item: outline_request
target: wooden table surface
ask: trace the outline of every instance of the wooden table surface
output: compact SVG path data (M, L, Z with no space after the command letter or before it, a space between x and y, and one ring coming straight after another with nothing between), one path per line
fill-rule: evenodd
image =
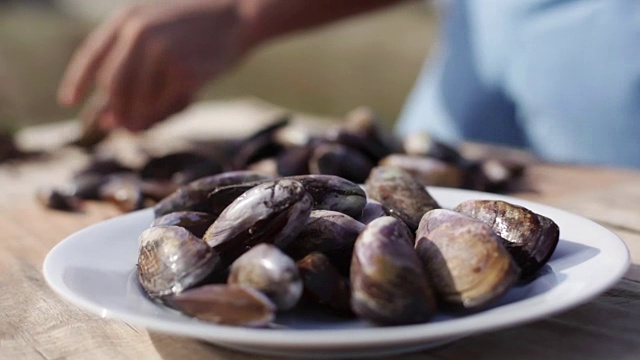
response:
M65 302L49 289L42 276L42 263L49 250L68 235L91 224L121 214L113 206L90 202L83 213L67 213L45 209L34 200L35 186L61 182L87 161L87 156L76 149L60 148L43 158L0 165L0 228L2 233L0 251L0 359L154 359L177 360L206 359L261 359L265 357L241 353L191 339L151 332L116 320L107 320L81 310ZM434 350L392 357L401 359L640 359L640 171L549 164L532 161L528 166L523 188L511 195L554 206L589 218L612 230L626 242L632 254L632 264L626 276L612 288L592 301L556 316L513 328L471 336ZM161 139L185 139L221 135L220 128L229 136L240 136L268 121L278 110L251 100L221 103L201 104L134 140L125 134L119 136L127 145L125 154L132 154L147 146L165 146L170 143ZM20 141L26 147L54 148L66 136L72 136L77 124L73 123L67 127L59 125L49 128L32 129L21 134ZM303 122L311 119L300 117Z

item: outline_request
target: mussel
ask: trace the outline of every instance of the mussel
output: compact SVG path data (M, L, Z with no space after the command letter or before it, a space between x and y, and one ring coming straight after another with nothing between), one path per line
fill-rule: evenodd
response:
M427 132L418 131L410 133L404 138L403 145L404 152L409 155L420 156L438 159L445 162L453 164L457 164L463 161L463 157L456 148L436 139Z
M361 215L359 221L364 224L367 224L379 217L385 216L389 215L387 209L381 204L377 201L370 199L368 199L364 207Z
M289 179L280 179L263 183L252 188L233 201L220 215L202 237L209 245L217 250L226 262L231 262L237 258L249 248L263 242L270 243L284 249L300 232L308 220L311 211L312 201L311 197L299 182Z
M391 211L390 212L404 221L411 231L415 231L424 213L435 208L439 208L438 204L427 191L424 186L417 181L411 174L397 167L379 166L373 169L369 175L365 183L365 189L367 194L370 198L379 202Z
M39 187L36 192L36 199L43 205L48 208L64 211L77 212L82 209L82 203L81 199L62 190L50 187Z
M301 175L287 178L298 181L303 185L305 190L312 196L313 202L313 209L318 210L330 210L340 212L350 216L355 219L359 218L366 203L367 199L365 192L359 185L349 180L333 175Z
M366 178L368 173L374 167L375 163L358 150L341 144L333 143L325 143L316 146L309 158L308 166L310 174L320 174L333 175L341 177L357 183L362 183Z
M487 225L470 217L447 210L436 209L425 214L417 231L415 249L425 269L443 306L453 310L474 310L484 307L503 295L519 278L520 270L502 244L501 238Z
M256 290L245 286L216 284L214 285L207 285L188 290L168 297L165 302L172 307L201 320L212 322L219 324L252 327L264 327L275 319L275 305L263 294Z
M425 272L404 224L398 218L387 216L376 219L368 224L358 238L355 245L350 275L352 296L351 301L353 311L360 317L382 325L407 324L424 322L430 319L435 312L436 306L435 296Z
M197 237L201 238L208 228L214 222L215 218L214 216L208 213L188 211L179 211L164 215L154 219L150 226L179 226L189 231Z
M180 292L196 285L213 273L219 263L219 258L216 252L209 247L202 239L198 238L184 228L176 226L155 226L145 230L139 237L140 247L138 262L138 270L139 282L150 297L161 297Z
M278 310L289 310L297 304L302 294L303 284L294 261L275 246L270 244L263 243L255 246L235 260L230 268L228 283L247 286L255 289L264 294L277 306Z
M272 179L272 176L267 175L251 171L233 171L205 177L199 179L182 186L176 191L159 202L154 207L154 212L156 217L172 212L179 211L201 211L208 212L210 205L208 195L218 187L255 181Z
M208 213L217 218L224 210L229 205L245 192L256 186L270 180L260 180L258 181L248 182L218 187L207 195L209 205L208 206Z
M363 224L347 215L342 213L328 210L313 210L310 215L309 219L297 237L285 248L285 252L295 259L299 259L315 251L323 253L330 258L334 265L338 267L342 273L348 275L351 259L351 255L355 241L364 228Z
M462 187L465 180L465 173L462 167L434 158L419 156L415 156L400 154L392 154L380 160L379 165L386 166L398 167L403 169L410 173L417 180L424 186Z
M328 140L342 144L358 150L375 163L388 154L400 151L399 146L393 142L393 138L384 136L379 126L379 120L373 109L366 107L358 107L347 113L343 125L337 129L334 129L327 132L326 137Z
M129 212L141 209L146 206L145 199L141 185L142 181L139 176L133 173L119 173L107 176L99 189L99 195L100 199L110 202L119 208L122 212Z
M557 246L559 239L559 227L554 221L521 206L498 200L471 200L459 204L454 210L478 219L492 227L495 232L505 240L504 245L514 258L522 270L522 277L527 278L536 273L549 259Z
M140 170L140 174L143 179L168 180L174 180L175 183L181 184L185 184L196 179L219 173L223 170L221 164L213 159L197 153L188 151L182 151L180 152L174 152L159 156L153 157L147 161L143 168Z
M336 314L343 315L353 315L350 304L350 291L348 283L338 270L324 254L319 252L313 252L296 262L304 286L302 298L307 303L320 305L332 309Z

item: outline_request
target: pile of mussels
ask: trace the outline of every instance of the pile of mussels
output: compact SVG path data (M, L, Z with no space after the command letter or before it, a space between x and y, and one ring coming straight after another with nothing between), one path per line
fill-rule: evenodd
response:
M231 171L198 179L183 186L154 206L155 220L139 237L138 275L141 286L151 298L193 317L221 324L244 326L269 326L277 313L300 307L329 311L345 317L355 317L380 325L395 325L427 322L437 311L464 312L481 310L499 298L518 282L531 279L548 260L559 241L559 228L552 220L522 207L501 201L475 200L461 203L452 210L443 209L413 174L397 166L382 165L372 168L364 182L364 189L355 182L333 175L274 176L250 170Z
M180 187L199 178L229 171L251 170L281 177L310 174L336 175L356 183L363 183L373 168L379 165L400 167L414 175L422 185L463 188L494 192L503 191L522 176L524 167L520 164L493 159L471 160L461 155L456 149L432 138L425 132L416 132L402 139L386 135L381 131L375 114L367 108L357 108L346 115L342 125L320 133L309 131L299 126L292 126L286 116L246 138L217 141L200 148L148 156L141 166L130 167L115 159L95 153L90 164L73 175L70 182L61 186L39 189L38 198L45 206L58 209L76 211L81 209L83 200L97 200L114 202L124 213L151 206Z

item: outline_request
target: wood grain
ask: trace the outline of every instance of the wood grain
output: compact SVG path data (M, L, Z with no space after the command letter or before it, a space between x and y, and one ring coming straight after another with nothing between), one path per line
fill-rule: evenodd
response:
M0 166L0 228L2 232L0 261L0 359L154 359L177 360L206 359L272 359L237 352L195 340L151 332L130 326L123 322L103 319L83 311L63 301L48 288L43 279L41 268L47 252L62 239L79 229L119 214L118 210L106 204L88 203L82 213L66 213L44 209L33 199L36 186L64 181L73 171L87 162L87 155L77 150L61 148L42 158ZM624 279L593 301L561 314L525 325L468 337L432 351L387 358L392 359L576 359L640 359L640 233L640 171L544 164L533 161L527 170L526 181L514 195L558 207L585 216L609 228L624 239L632 254L633 264ZM238 136L258 127L281 110L251 101L203 105L146 135L145 146L150 148L163 143L169 135L164 130L175 135L180 128L180 140L208 134ZM35 129L23 139L34 147L43 133ZM111 139L126 144L124 152L131 154L130 135L121 134L119 139ZM229 119L233 119L233 127L222 126ZM46 146L56 148L56 144L48 142ZM52 137L50 128L46 133Z

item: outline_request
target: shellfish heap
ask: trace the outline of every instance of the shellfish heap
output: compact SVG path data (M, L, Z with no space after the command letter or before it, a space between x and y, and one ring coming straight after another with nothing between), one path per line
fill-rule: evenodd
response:
M342 316L356 317L380 325L399 325L426 322L438 311L463 312L481 310L502 296L520 280L532 278L551 256L559 240L559 228L553 221L522 207L501 201L467 201L450 210L443 209L414 175L401 167L382 165L372 168L364 182L364 189L354 182L335 175L274 176L250 170L230 171L189 182L154 205L156 219L139 237L138 275L141 286L151 298L199 319L222 324L244 326L268 326L278 313L302 306L328 310Z
M196 179L229 171L250 170L278 177L312 174L335 175L359 184L364 182L375 166L392 166L401 168L412 174L423 186L437 186L495 192L505 191L522 176L524 168L521 164L492 158L473 160L461 155L457 149L435 139L424 132L416 132L402 139L385 134L378 125L379 121L370 109L358 108L347 114L340 125L321 132L309 130L292 122L285 116L246 138L234 139L217 139L208 144L187 150L151 155L134 167L124 164L112 155L106 155L95 152L89 165L75 173L66 185L39 189L38 198L46 206L62 210L80 211L84 200L97 200L113 202L124 212L152 206L178 188Z

